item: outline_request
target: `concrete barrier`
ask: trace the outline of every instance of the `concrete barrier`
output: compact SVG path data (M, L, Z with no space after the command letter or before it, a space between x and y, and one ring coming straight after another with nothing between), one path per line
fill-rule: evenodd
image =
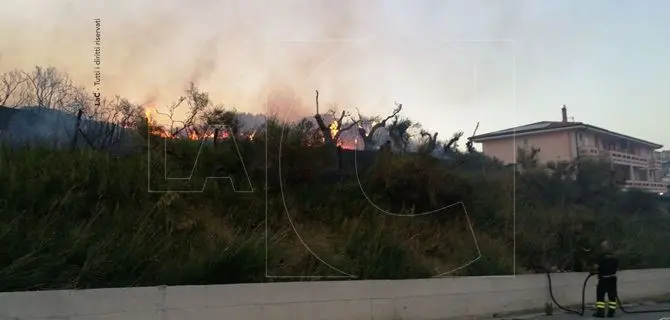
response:
M541 308L550 300L546 274L493 277L460 277L436 279L304 282L194 286L125 288L0 293L0 319L25 320L50 319L87 320L252 320L258 319L279 320L297 320L412 319L442 319L468 317L484 317L499 313ZM622 270L619 277L620 297L624 301L670 293L670 269ZM552 276L555 297L564 305L581 303L581 289L586 273L565 273ZM587 290L587 302L594 303L594 279Z

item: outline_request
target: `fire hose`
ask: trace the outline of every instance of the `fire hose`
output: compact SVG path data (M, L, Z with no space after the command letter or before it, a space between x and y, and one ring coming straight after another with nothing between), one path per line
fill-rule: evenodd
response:
M583 285L582 289L581 306L580 310L575 310L565 307L558 303L554 296L553 291L551 275L550 271L546 270L547 280L548 278L549 290L550 296L554 304L561 309L568 313L583 316L585 312L586 308L585 297L586 287L589 281L592 276L597 275L597 273L589 273L585 279ZM619 308L623 313L630 314L654 313L663 312L670 312L670 309L639 310L633 311L626 310L621 302L620 298L617 297L617 300Z

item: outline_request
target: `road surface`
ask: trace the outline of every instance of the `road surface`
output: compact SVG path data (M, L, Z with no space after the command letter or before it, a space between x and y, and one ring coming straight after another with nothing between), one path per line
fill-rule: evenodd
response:
M665 318L665 319L670 320L670 311L662 312L631 314L626 314L617 309L617 313L614 319L629 320L657 320ZM557 314L550 316L544 316L546 315L531 317L525 319L552 320L557 320L600 319L591 316L594 310L587 310L584 316L581 317L577 315L567 314ZM658 304L639 306L633 306L625 308L627 311L654 310L670 310L670 303L664 303L662 304Z

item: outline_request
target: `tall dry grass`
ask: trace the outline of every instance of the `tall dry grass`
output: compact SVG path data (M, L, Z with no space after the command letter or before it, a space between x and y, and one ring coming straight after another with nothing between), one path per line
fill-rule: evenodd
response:
M148 153L118 158L97 151L57 151L42 149L0 150L0 291L157 285L204 284L266 281L266 276L315 276L351 274L363 278L389 279L427 277L446 273L457 275L479 275L524 273L538 265L569 265L577 240L573 228L580 228L591 245L608 236L619 247L624 267L670 267L666 244L670 243L670 228L667 218L652 212L620 213L620 193L601 194L618 205L597 208L580 199L578 193L559 206L552 198L557 186L536 177L518 177L510 169L480 155L458 154L446 162L417 154L376 159L357 176L352 171L335 171L328 150L301 145L300 133L290 128L283 143L278 139L281 127L272 122L256 141L238 141L245 171L230 140L215 147L186 141L169 143L166 163L162 141L153 136ZM152 190L199 190L206 176L232 177L235 190L228 179L208 179L202 192L148 192ZM190 180L164 180L165 166L172 177L189 176L199 151L198 163ZM458 202L464 203L429 215L415 215ZM408 216L390 216L380 210Z

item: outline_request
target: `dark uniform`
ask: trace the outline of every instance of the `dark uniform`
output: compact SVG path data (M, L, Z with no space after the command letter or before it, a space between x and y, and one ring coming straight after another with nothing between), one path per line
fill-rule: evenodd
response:
M606 306L608 307L607 317L613 317L617 308L617 280L618 260L611 252L607 251L598 256L598 282L596 291L597 299L596 306L597 310L594 316L597 317L604 317ZM608 303L605 303L605 296L607 293Z

